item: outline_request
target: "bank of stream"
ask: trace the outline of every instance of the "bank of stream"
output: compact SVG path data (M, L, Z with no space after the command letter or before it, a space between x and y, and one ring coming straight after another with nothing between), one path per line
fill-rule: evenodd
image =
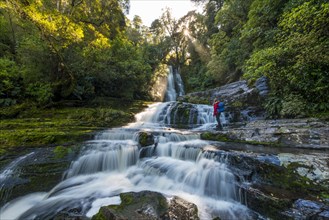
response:
M6 167L6 181L2 182L11 190L2 190L7 202L1 209L1 216L14 219L26 219L35 218L39 219L68 218L110 218L105 213L121 216L130 216L128 207L131 203L126 198L128 192L139 192L143 194L134 195L142 202L152 191L162 194L166 199L161 201L173 202L172 198L179 197L188 203L196 204L197 215L194 210L190 215L202 219L212 219L217 217L223 219L259 219L270 218L274 219L287 218L295 219L312 217L326 219L328 215L328 164L324 164L328 161L327 151L316 149L276 148L269 146L213 140L201 140L202 134L209 132L215 134L227 132L228 128L219 132L215 130L215 120L212 116L212 107L208 105L191 105L198 110L195 114L196 120L191 119L186 128L181 128L183 120L173 114L178 103L174 102L153 103L143 112L137 115L135 123L98 132L93 138L83 143L76 152L70 152L62 157L57 157L52 148L35 149L14 161ZM164 216L170 216L170 211L157 213L150 202L140 206L136 205L134 212L144 219L150 219L150 215L165 219ZM97 214L102 206L109 208L101 214ZM160 210L164 210L167 206L161 202ZM19 212L12 212L19 206ZM14 200L19 194L24 196ZM47 184L45 180L52 182Z
M65 123L47 124L47 117L35 117L42 122L43 129L37 130L43 136L43 130L54 127L56 131L67 132L66 141L60 145L56 136L50 143L32 146L31 138L24 142L17 138L18 143L25 143L24 151L19 150L2 157L1 184L1 202L0 217L7 219L118 219L126 218L143 219L286 219L329 219L329 157L328 122L317 119L275 120L266 120L259 105L261 98L255 89L251 89L242 81L227 85L217 90L183 96L179 101L171 100L184 93L175 91L173 82L168 83L167 101L151 104L141 112L145 105L140 103L130 111L120 111L124 108L129 109L127 103L118 104L118 109L97 108L85 109L81 112L73 113L73 120L78 126L80 141L68 142L72 128ZM225 130L217 131L212 106L206 101L219 95L227 104L226 111L220 116ZM16 121L4 120L5 134L10 137L10 130ZM26 133L31 124L25 126L18 124ZM136 113L134 123L129 123L134 115L128 112ZM181 79L173 76L167 80ZM8 143L14 143L15 138L11 138ZM84 136L85 130L91 136ZM192 104L189 100L200 102Z

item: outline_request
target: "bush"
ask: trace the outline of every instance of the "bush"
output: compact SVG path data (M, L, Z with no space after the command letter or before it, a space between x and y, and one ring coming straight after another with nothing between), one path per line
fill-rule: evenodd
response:
M38 82L30 84L29 84L26 90L26 95L28 96L39 105L43 105L48 104L53 96L51 85L49 83L45 83Z
M286 96L283 101L282 104L282 108L280 113L281 117L286 118L298 118L305 117L307 114L307 107L306 103L300 95L297 95L291 94L287 96Z
M280 117L280 113L282 108L282 99L276 96L271 96L266 100L265 107L264 105L267 115L268 118L278 118Z
M276 96L272 96L267 99L265 106L266 111L269 118L298 118L305 117L308 113L309 110L304 100L301 95L292 94L288 94L290 95L287 95L283 98Z
M21 71L17 64L14 62L6 58L0 58L0 107L3 106L9 106L17 104L18 101L21 95L22 87L21 76L20 78Z

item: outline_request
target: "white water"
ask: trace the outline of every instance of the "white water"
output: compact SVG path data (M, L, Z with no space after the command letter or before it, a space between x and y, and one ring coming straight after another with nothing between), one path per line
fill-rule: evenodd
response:
M20 157L16 159L7 166L0 171L0 186L2 186L2 181L3 181L10 176L12 176L15 172L19 164L25 159L30 156L34 154L33 152L26 155Z
M239 203L242 196L238 189L239 184L230 169L225 162L225 157L220 157L206 150L212 148L208 142L199 139L199 134L194 131L182 131L168 127L165 122L171 102L166 103L157 103L152 105L142 113L136 115L136 122L121 128L111 129L101 133L94 140L87 142L79 158L73 162L64 176L64 180L47 193L43 192L35 193L13 200L0 209L1 219L51 219L53 215L64 209L71 209L77 207L81 209L81 214L91 217L97 212L101 206L120 203L119 194L123 192L150 190L159 192L169 196L177 195L198 205L200 219L211 219L217 216L223 219L251 219L248 209ZM136 132L142 130L151 132L155 135L157 142L157 147L152 146L145 148L148 152L147 157L140 157L141 152L136 141ZM215 125L214 119L212 115L211 106L199 105L198 121L199 127L210 127Z
M177 97L177 95L180 96L185 95L183 83L180 75L178 71L174 71L173 67L171 66L170 66L168 71L167 82L167 88L165 100L168 101L176 101ZM177 87L177 92L176 90Z
M178 71L177 71L175 75L176 77L176 82L178 89L177 94L178 92L178 96L182 96L185 95L184 87L183 82L181 76ZM172 69L171 71L173 71Z

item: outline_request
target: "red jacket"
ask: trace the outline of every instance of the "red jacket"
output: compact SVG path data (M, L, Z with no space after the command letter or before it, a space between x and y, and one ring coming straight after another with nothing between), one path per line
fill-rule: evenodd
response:
M213 106L214 110L213 114L214 116L217 115L218 111L217 113L218 105L220 102L218 101L214 103Z

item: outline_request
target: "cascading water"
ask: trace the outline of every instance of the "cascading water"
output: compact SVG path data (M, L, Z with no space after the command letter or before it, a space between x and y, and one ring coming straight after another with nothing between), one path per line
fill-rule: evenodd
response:
M28 154L21 156L13 161L8 165L1 170L0 171L0 198L4 199L4 201L6 201L8 196L11 192L11 187L9 187L9 190L4 187L5 185L10 186L17 184L26 182L26 180L24 180L19 177L20 171L20 166L19 168L20 163L35 153L33 152ZM0 219L2 219L1 216L1 212L0 215Z
M167 81L167 89L165 97L165 101L176 101L177 96L181 96L185 94L184 89L183 83L180 75L178 71L179 70L173 70L175 69L171 66L169 66Z
M248 208L241 204L243 196L239 189L240 182L225 162L225 152L216 155L217 149L207 142L200 139L198 132L191 130L179 130L168 127L168 118L170 114L170 109L175 102L155 103L143 112L136 115L136 122L121 128L116 128L105 131L97 135L95 139L86 143L79 158L73 162L65 174L63 181L47 193L42 192L30 194L7 203L0 211L1 219L52 219L59 211L80 210L80 216L91 217L96 214L101 206L121 203L119 194L124 192L139 191L152 189L165 195L176 195L198 205L200 219L212 219L217 216L223 219L251 219L255 216ZM204 128L216 125L212 115L211 106L201 105L196 105L197 112L196 128ZM155 137L157 144L140 149L135 134L141 130L151 132Z

